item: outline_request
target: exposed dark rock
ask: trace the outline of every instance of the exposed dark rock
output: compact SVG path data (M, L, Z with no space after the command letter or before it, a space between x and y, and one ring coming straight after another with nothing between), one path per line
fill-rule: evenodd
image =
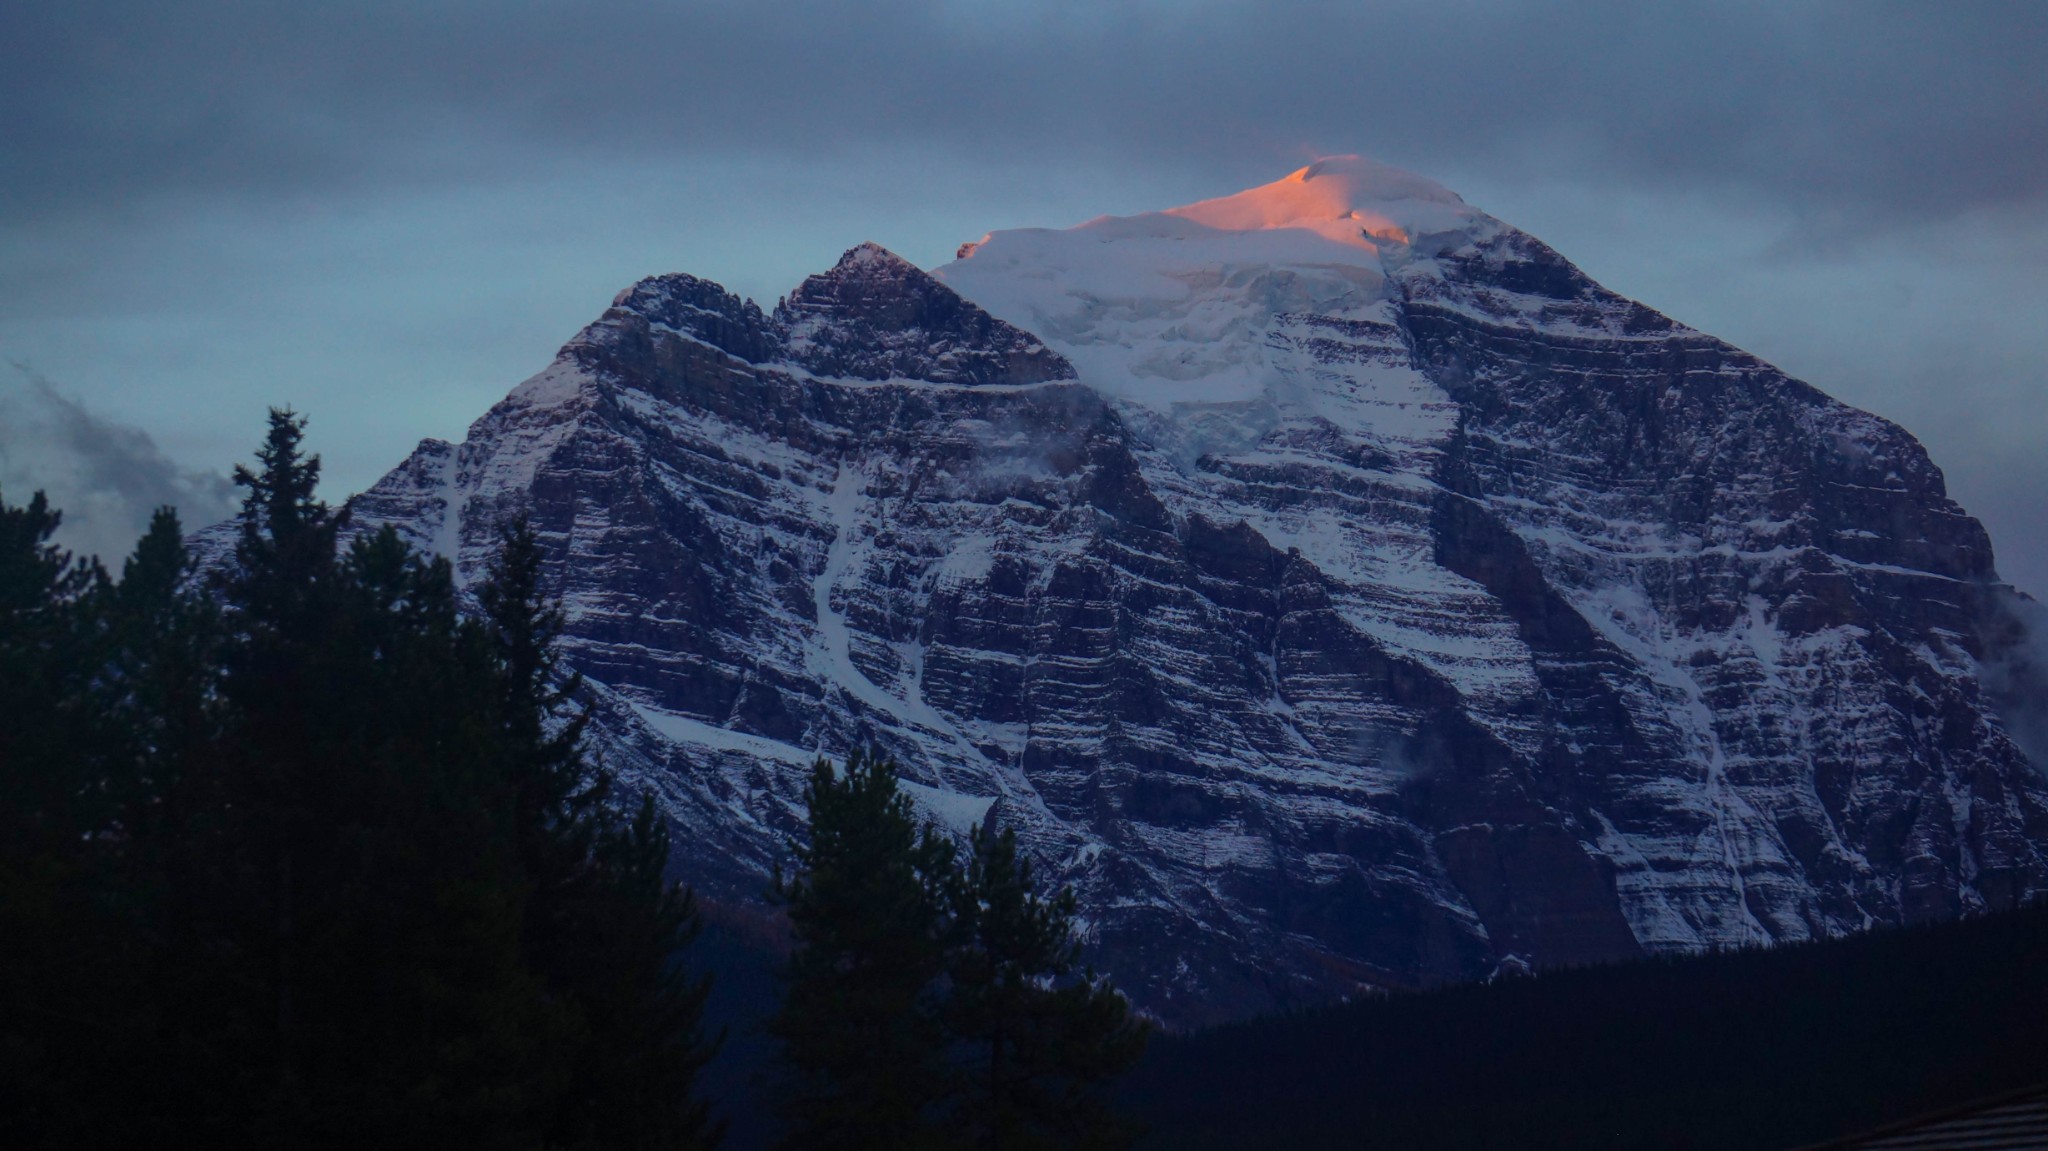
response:
M997 319L913 265L870 242L849 250L832 270L809 278L776 309L775 320L787 331L790 359L818 375L867 380L909 379L954 384L1030 384L1074 378L1072 367L1035 337Z

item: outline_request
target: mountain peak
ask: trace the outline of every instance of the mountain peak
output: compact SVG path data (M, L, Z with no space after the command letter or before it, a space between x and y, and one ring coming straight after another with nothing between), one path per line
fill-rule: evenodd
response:
M791 359L819 375L874 380L905 378L957 384L1025 384L1072 377L1072 367L1033 336L993 317L923 270L875 243L865 242L847 251L830 271L809 277L776 309L775 320L786 331Z
M1402 292L1391 277L1428 276L1441 260L1471 257L1508 230L1436 182L1359 156L1332 156L1253 189L1170 209L1120 217L1103 216L1068 229L1020 229L995 232L968 246L934 274L997 317L1039 335L1094 388L1169 417L1183 405L1264 404L1290 392L1294 384L1267 369L1263 352L1252 352L1225 334L1266 330L1285 316L1318 315L1389 325ZM1189 439L1196 457L1215 445L1206 431ZM1227 421L1214 431L1236 435Z
M918 303L935 291L952 294L917 266L870 240L847 250L830 270L807 277L777 309L783 323L798 323L806 315L830 313L867 315L877 310L903 314L893 319L909 320Z
M1356 154L1323 158L1271 183L1226 196L1171 209L1164 213L1223 231L1305 229L1346 244L1373 248L1375 241L1407 244L1417 234L1450 230L1469 223L1476 215L1458 196L1434 181Z
M915 269L913 264L873 241L864 241L845 252L831 272L849 272L857 270L884 270Z
M1543 244L1419 177L1338 156L1231 197L1068 228L1001 231L932 276L869 244L807 281L769 317L710 282L679 275L643 281L454 449L431 444L352 506L359 531L390 525L474 575L486 571L507 509L529 511L566 604L561 658L590 685L590 737L625 786L654 797L678 831L677 875L719 899L753 899L784 852L814 757L878 746L903 766L905 791L943 827L1003 823L1089 919L1089 954L1146 1008L1184 1026L1360 993L1626 957L1787 941L2011 906L2048 892L2048 785L2004 723L2042 709L2037 683L2014 669L2026 624L1996 586L1988 538L1944 493L1939 471L1907 433L1601 288Z

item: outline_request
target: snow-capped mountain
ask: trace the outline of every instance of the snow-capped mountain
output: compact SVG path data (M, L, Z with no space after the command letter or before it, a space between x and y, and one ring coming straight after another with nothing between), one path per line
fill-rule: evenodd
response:
M1422 178L1341 157L1229 198L1072 228L993 233L931 274L864 244L769 312L689 275L642 280L453 444L431 440L354 504L358 524L390 523L476 578L502 515L524 508L544 533L570 614L569 660L591 683L604 755L675 820L682 873L713 898L754 900L800 814L799 779L813 756L875 743L898 755L920 807L955 830L991 819L1017 827L1050 876L1077 888L1093 957L1149 1010L1190 1023L1380 987L1480 978L1498 970L1822 935L2008 905L2048 888L2048 782L2008 732L2044 693L2017 659L2022 602L1995 577L1989 541L1909 434L1592 282L1551 249Z

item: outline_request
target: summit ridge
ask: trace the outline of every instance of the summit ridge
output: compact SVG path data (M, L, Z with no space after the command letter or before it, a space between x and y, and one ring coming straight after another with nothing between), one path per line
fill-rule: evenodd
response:
M1340 243L1372 248L1373 242L1405 244L1418 232L1451 231L1478 218L1459 196L1433 181L1356 155L1323 158L1274 182L1228 196L1166 210L1165 214L1184 218L1218 230L1243 231L1300 228L1316 232Z

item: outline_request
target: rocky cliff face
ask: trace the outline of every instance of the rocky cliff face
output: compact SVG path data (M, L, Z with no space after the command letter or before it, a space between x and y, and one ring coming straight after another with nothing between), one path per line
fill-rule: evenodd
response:
M954 830L992 819L1018 828L1051 875L1076 887L1094 955L1146 1007L1184 1024L1381 987L1484 977L1500 969L1823 935L2007 905L2048 888L2048 783L2006 732L2040 691L2008 665L2020 628L1982 529L1945 496L1940 474L1913 438L1731 347L1603 290L1542 244L1413 176L1342 159L1228 199L1071 229L993 234L932 275L865 244L769 313L688 275L643 280L453 445L432 440L353 505L360 524L392 523L475 578L502 515L527 510L546 538L570 614L569 661L591 681L605 756L676 821L681 872L715 898L752 900L800 815L799 780L811 756L876 743L900 757L919 806Z

